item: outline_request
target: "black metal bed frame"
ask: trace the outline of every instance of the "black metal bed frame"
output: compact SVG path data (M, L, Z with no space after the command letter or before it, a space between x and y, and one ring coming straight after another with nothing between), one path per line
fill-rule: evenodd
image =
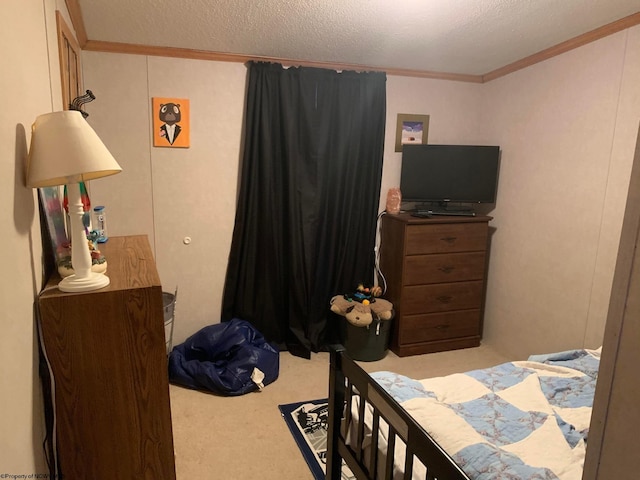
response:
M359 480L391 479L393 475L394 454L397 438L401 439L406 447L404 470L404 480L412 479L413 464L416 457L427 469L425 480L471 480L452 459L412 417L379 385L356 363L347 355L343 346L332 346L330 350L329 404L326 480L340 480L341 474L342 458ZM364 421L357 421L357 440L354 445L347 445L346 434L342 432L341 425L343 421L348 425L352 424L351 404L358 396L361 400L358 407L358 419L365 419L365 404L371 405L373 422L371 428L373 432L377 432L382 418L389 427L387 452L385 461L384 472L378 472L378 466L381 453L378 444L378 434L372 435L369 459L365 458L364 450L362 446L364 438Z

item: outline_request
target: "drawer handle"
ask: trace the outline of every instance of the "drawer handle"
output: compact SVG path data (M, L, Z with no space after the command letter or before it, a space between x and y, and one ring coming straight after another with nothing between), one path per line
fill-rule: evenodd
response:
M443 331L448 329L449 327L450 329L450 325L446 324L440 324L442 325L437 325L435 328L440 331Z
M441 266L443 267L439 267L438 270L444 273L448 274L452 272L455 268L454 266Z
M446 303L444 304L450 303L453 298L452 296L446 295L442 295L435 298L442 303Z
M457 239L457 237L444 237L440 239L449 244L454 244Z

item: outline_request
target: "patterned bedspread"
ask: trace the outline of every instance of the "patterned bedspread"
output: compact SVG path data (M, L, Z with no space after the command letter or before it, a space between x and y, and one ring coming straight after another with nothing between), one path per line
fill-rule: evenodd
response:
M533 356L527 361L506 363L492 368L418 381L390 372L377 372L372 375L432 436L471 478L480 480L499 479L544 479L577 480L581 479L600 355L600 350L574 350L548 355Z

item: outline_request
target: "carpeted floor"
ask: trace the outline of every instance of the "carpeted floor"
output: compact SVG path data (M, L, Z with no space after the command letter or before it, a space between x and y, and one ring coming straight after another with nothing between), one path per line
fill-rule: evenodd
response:
M175 386L170 387L177 480L195 479L218 480L239 480L259 478L263 480L313 480L313 476L280 414L278 405L292 403L308 399L328 397L328 353L312 354L311 360L301 359L282 351L280 358L280 374L278 380L261 391L238 397L220 397ZM390 352L381 361L360 363L366 371L390 370L415 378L426 378L495 365L510 360L486 346L476 348L401 358Z

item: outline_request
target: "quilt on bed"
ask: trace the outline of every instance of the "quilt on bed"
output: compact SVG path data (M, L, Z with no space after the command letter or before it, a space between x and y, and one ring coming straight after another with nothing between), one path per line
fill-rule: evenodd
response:
M372 375L431 435L452 457L468 476L477 480L502 479L540 479L579 480L582 475L584 458L600 357L600 350L574 350L548 355L531 356L528 361L506 363L491 368L418 381L390 372L377 372Z

